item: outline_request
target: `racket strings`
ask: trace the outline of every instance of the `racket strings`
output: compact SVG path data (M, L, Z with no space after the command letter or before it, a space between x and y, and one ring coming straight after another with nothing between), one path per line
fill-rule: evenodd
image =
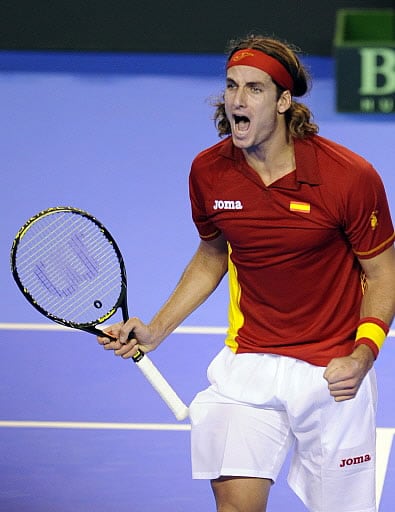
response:
M22 285L37 304L51 315L63 320L77 324L98 323L117 306L123 287L123 277L119 258L112 243L106 236L102 228L89 218L66 211L58 211L39 218L33 222L20 238L15 259L15 267Z

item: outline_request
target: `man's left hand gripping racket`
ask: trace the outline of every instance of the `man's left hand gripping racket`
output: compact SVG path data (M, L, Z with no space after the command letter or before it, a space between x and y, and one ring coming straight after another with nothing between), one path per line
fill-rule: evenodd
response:
M13 277L26 299L38 310L49 319L66 326L82 330L99 336L104 334L96 326L107 320L121 307L124 322L128 319L126 271L121 253L115 241L105 227L91 215L81 210L70 207L53 207L39 213L26 222L16 235L11 252L11 264ZM188 409L148 357L140 351L133 359L145 376L180 421L188 416Z

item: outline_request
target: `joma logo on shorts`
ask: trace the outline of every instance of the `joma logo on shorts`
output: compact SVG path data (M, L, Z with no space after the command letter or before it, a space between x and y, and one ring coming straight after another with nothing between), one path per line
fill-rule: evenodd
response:
M213 209L216 210L239 210L243 209L243 206L240 200L219 200L215 199L214 202Z
M368 462L372 459L370 454L366 454L364 455L358 456L353 458L343 459L342 460L340 466L340 467L344 467L363 463Z

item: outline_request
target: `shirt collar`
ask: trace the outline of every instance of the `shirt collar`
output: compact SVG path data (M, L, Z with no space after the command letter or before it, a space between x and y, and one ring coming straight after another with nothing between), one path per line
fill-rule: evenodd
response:
M296 170L295 174L297 183L306 183L312 185L320 185L322 181L319 170L319 164L313 139L313 136L305 139L294 139L295 158L296 164ZM230 136L224 140L219 154L224 157L236 161L245 160L241 150L235 147Z

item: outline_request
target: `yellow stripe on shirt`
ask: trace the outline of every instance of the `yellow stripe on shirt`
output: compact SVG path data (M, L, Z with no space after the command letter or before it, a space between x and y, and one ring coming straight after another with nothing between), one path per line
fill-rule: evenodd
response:
M230 257L232 250L230 245L228 242L228 269L229 291L230 298L228 311L229 327L225 343L233 352L237 352L238 345L236 338L239 330L244 324L244 316L240 308L241 288L238 281L237 270Z
M389 238L371 250L362 252L363 251L355 251L353 252L357 255L355 256L365 257L382 250L382 248L389 244L395 240L395 233L393 233Z

